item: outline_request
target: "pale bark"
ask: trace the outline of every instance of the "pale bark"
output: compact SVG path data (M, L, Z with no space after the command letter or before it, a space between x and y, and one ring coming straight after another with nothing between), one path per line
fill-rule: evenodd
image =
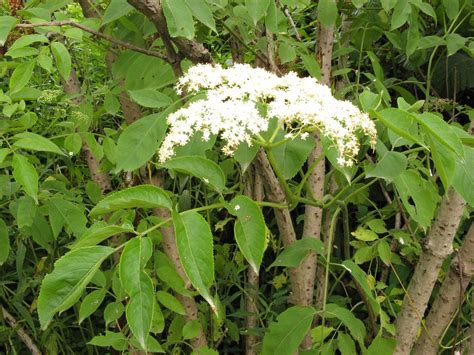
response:
M474 274L474 224L471 224L458 255L454 256L450 269L440 289L437 297L426 320L425 327L414 348L414 354L436 354L439 348L439 344L442 340L442 336L453 318L458 311L464 297L465 292Z
M321 296L324 280L324 272L317 274L317 254L313 251L304 259L299 268L301 277L302 287L300 304L305 305L312 305L314 296L315 282ZM316 54L321 70L321 82L330 87L331 81L331 70L334 30L334 26L326 27L320 23L317 50ZM306 205L305 210L303 234L302 238L308 238L321 239L321 235L323 212L322 208ZM324 157L316 165L308 179L308 187L312 198L317 199L322 199L324 195L325 163ZM308 160L308 168L312 165L315 160L323 154L323 150L319 134L314 135L316 144ZM302 344L302 348L306 349L311 347L312 343L309 333L305 338ZM320 304L323 297L317 297Z
M30 354L35 355L40 355L42 354L38 347L33 340L19 324L12 314L11 314L2 306L0 306L0 310L3 317L6 322L16 333L20 339L25 345L28 349Z
M272 168L264 151L261 148L257 154L256 162L258 171L261 175L263 179L266 195L270 201L282 204L286 204L287 202L286 196ZM297 240L291 216L289 210L285 208L281 209L274 209L275 218L278 226L281 239L285 248L287 247ZM289 272L292 294L290 295L289 302L297 304L300 300L300 282L297 269L295 268L289 268Z
M245 319L245 324L247 331L255 329L258 325L258 311L259 277L252 267L247 267L247 278L245 287L246 291L245 305L245 309L248 314ZM262 201L264 197L263 183L260 176L253 165L251 165L246 174L245 189L244 191L245 195L250 197L256 201ZM261 339L257 336L252 334L247 334L245 338L245 343L246 355L254 355L258 354L257 347Z
M86 142L83 142L82 147L82 152L87 164L91 175L91 179L98 185L103 193L111 191L112 189L110 181L108 174L100 169L100 161L98 161L92 153ZM67 94L73 95L71 101L77 105L81 103L84 98L81 92L81 85L76 73L74 69L71 69L70 77L66 79L61 77L61 80L64 91Z
M172 66L176 75L180 76L182 72L180 65L181 60L183 56L189 59L194 63L208 63L212 62L212 58L210 52L199 42L180 37L176 37L172 38L169 34L167 27L166 20L159 0L127 0L130 5L131 5L141 12L154 24L156 29L162 40L168 55L168 61ZM178 47L178 51L176 51L174 46Z
M172 225L165 225L159 229L163 237L162 242L164 253L168 256L176 271L183 280L187 289L191 289L191 284L184 270L180 260L176 243L175 231ZM199 321L197 305L194 298L186 296L180 294L176 294L176 298L183 304L186 313L185 317L187 321L197 320ZM191 339L191 345L195 348L203 347L207 346L207 341L203 329L202 324L200 324L200 329L198 334L195 338ZM169 210L162 208L153 209L153 213L158 217L164 220L171 217ZM157 176L151 178L150 183L160 187L161 181Z
M426 241L426 245L423 250L411 280L400 311L396 321L397 334L396 338L397 342L396 348L394 354L409 354L413 346L432 291L436 283L443 261L453 252L452 243L462 217L465 206L465 202L461 196L451 188L443 198L438 210L437 216L431 228Z

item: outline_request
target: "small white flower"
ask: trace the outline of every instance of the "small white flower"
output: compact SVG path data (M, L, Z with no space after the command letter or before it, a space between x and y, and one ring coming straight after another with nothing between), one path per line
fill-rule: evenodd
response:
M307 132L305 132L300 135L300 136L302 140L306 140L309 135L309 133Z
M219 136L224 143L222 150L226 155L232 155L241 143L251 144L252 137L266 131L271 118L277 118L287 131L285 138L293 138L295 134L305 128L316 128L333 142L339 153L338 163L345 166L352 166L354 157L360 152L357 133L361 132L369 136L372 144L376 142L376 130L373 121L349 101L338 100L332 96L330 89L313 78L300 78L293 71L281 77L260 68L254 68L246 64L236 64L225 70L219 65L199 64L190 68L186 74L178 80L176 89L179 94L184 92L193 93L205 90L206 98L194 101L187 106L171 114L167 119L170 128L159 151L159 158L162 163L173 156L175 147L185 145L195 133L202 132L204 140L208 140L212 134ZM261 105L266 106L266 114L262 114ZM303 140L310 135L306 132L301 134Z
M237 211L240 209L240 205L235 205L234 210Z

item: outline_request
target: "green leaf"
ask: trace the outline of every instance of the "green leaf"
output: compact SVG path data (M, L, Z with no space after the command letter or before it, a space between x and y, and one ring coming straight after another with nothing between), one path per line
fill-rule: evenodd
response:
M377 247L380 258L385 265L390 265L391 261L391 250L390 246L385 240L381 240L378 244Z
M5 52L5 56L9 56L14 59L19 58L24 58L38 55L39 51L35 48L26 46L22 48L10 50L6 53Z
M394 178L394 182L401 199L405 208L412 218L424 229L428 228L434 215L439 197L437 190L430 181L423 179L415 170L407 170L400 175Z
M436 36L424 36L426 37L421 37L419 42L418 45L418 49L424 49L431 48L437 46L441 46L446 44L446 42L442 37Z
M152 319L152 323L151 327L150 332L154 334L158 334L163 332L165 325L165 320L161 310L157 301L155 299L154 304Z
M153 114L142 118L133 123L124 130L118 139L116 151L117 170L131 171L140 167L153 157L157 150L160 146L166 132L167 128L166 120L163 114Z
M115 115L120 109L120 102L116 95L110 94L112 93L106 93L104 97L104 107L108 114L109 113Z
M183 339L190 339L194 338L198 336L201 329L201 328L200 324L198 320L192 320L187 322L185 326L183 328Z
M429 3L422 0L420 1L411 1L411 3L425 14L431 17L436 21L437 21L437 18L436 13L432 6Z
M175 230L178 252L182 266L191 283L194 287L209 304L215 313L217 313L217 305L209 292L209 288L214 281L213 238L207 221L197 212L190 211L180 214L173 212L173 222Z
M7 260L10 252L10 244L8 227L7 226L3 219L0 218L0 266L4 264Z
M456 163L457 157L455 153L447 148L443 145L438 143L436 139L429 137L428 141L430 146L432 159L446 191L450 187L456 173Z
M126 309L126 318L131 331L136 338L143 349L148 350L148 341L149 333L151 329L154 303L154 287L151 278L146 273L142 271L139 276L137 288L134 292Z
M296 59L297 55L295 49L290 43L284 42L282 43L281 43L278 49L278 55L281 63L284 64L291 62Z
M102 25L112 22L126 15L134 9L126 0L111 0L109 5L106 9L102 18Z
M134 90L129 90L130 97L141 106L149 108L161 108L169 106L172 102L171 98L165 94L161 93L155 89L145 88L146 89Z
M394 8L398 0L381 0L381 3L384 10L388 13Z
M191 11L187 5L185 0L162 0L163 11L165 16L167 20L168 29L172 37L184 37L190 39L194 38L194 25L193 16Z
M356 239L364 241L373 241L378 239L378 235L372 231L359 226L356 230L350 234L356 238Z
M474 148L466 147L465 148L464 158L458 158L456 162L456 170L455 175L453 179L452 184L454 188L466 201L469 205L474 207Z
M305 68L311 76L317 79L321 79L321 68L314 55L302 55L301 58L303 62L303 64Z
M37 209L33 223L31 227L31 230L33 241L42 247L49 252L52 253L51 245L54 241L54 238L52 234L50 226L46 219Z
M352 0L353 5L357 8L361 8L362 6L368 2L368 0Z
M260 19L265 15L269 6L271 0L245 0L245 6L253 22L254 26L255 26Z
M440 143L455 153L456 155L461 156L463 155L463 145L460 139L456 133L449 124L445 122L442 118L437 115L427 112L426 112L418 116L417 120L425 131L433 137Z
M371 110L371 113L377 117L384 125L395 133L399 136L405 138L408 142L417 143L421 146L425 147L425 146L420 137L411 133L410 129L414 122L414 116L410 115L406 112L402 110L393 108L389 108L378 112Z
M342 174L346 179L348 183L350 183L357 170L356 164L350 167L346 166L342 166L342 165L338 163L339 153L333 141L331 141L327 136L321 136L320 141L323 147L324 155L334 168Z
M149 237L137 237L130 240L126 245L120 258L119 269L120 280L124 290L126 291L128 295L132 297L135 293L140 292L140 286L142 281L140 276L143 271L146 264L152 256L153 248L153 243Z
M450 20L451 20L455 19L459 12L459 8L460 8L459 4L459 0L442 0L443 4L446 14Z
M387 233L388 231L386 228L385 222L381 219L373 219L365 223L369 228L376 233L379 234Z
M277 321L271 323L264 337L263 342L262 355L287 354L293 354L298 348L311 326L316 311L313 307L293 306L282 313L277 317Z
M409 0L399 0L396 4L393 13L391 17L391 26L390 30L392 31L404 25L407 21L412 10L411 5L408 1Z
M185 0L186 5L187 5L196 19L208 27L212 30L217 33L216 25L212 11L208 5L205 0Z
M33 60L20 64L16 67L12 74L10 78L9 85L11 92L17 92L26 86L30 80L33 74L34 69L37 63Z
M25 227L31 227L34 221L36 215L37 207L34 200L28 196L23 196L17 200L18 204L18 207L16 215L17 227L21 229Z
M304 237L303 239L297 240L292 243L281 252L276 259L270 266L271 267L279 266L292 267L298 267L303 259L307 256L312 252L315 252L319 254L324 254L324 246L322 241L314 238Z
M288 180L294 177L303 166L311 152L315 144L315 140L312 136L308 136L306 139L296 138L273 149L273 153L278 166L279 167L284 178Z
M278 33L278 20L279 20L278 16L278 12L275 1L270 1L267 11L265 19L265 23L266 29L273 33Z
M351 311L340 306L336 304L326 304L326 316L329 318L336 318L342 322L349 330L351 334L360 344L364 344L364 339L366 334L366 330L363 322L357 318L355 316Z
M320 0L318 6L318 18L321 23L327 27L331 26L335 23L338 16L338 10L336 0Z
M407 35L405 53L407 58L411 57L412 54L418 49L418 45L420 38L420 34L419 30L417 26L412 25L408 28Z
M229 213L238 217L234 226L234 235L240 250L247 261L256 273L258 275L265 249L266 226L264 218L260 208L253 200L245 196L239 195L230 202L230 206Z
M323 343L326 338L334 331L334 327L327 327L320 325L312 329L311 330L311 336L313 343Z
M101 347L111 347L115 350L119 351L123 351L127 350L128 345L128 341L126 337L121 333L117 333L106 331L104 335L96 336L89 341L88 344Z
M12 151L8 148L0 148L0 164L2 164L6 158L11 152Z
M58 42L51 43L51 50L56 63L57 68L59 72L63 79L68 80L70 76L71 72L71 57L68 50L62 43Z
M10 16L0 16L0 47L3 47L5 44L10 32L11 31L18 21L18 19L14 17Z
M176 271L170 262L167 256L157 251L155 254L155 261L156 273L160 280L161 280L168 286L173 290L179 294L187 296L191 296L191 293L185 287L184 281Z
M39 34L31 34L29 35L24 35L19 38L9 47L9 51L21 48L26 47L34 43L40 42L43 43L48 43L49 41L47 37L43 35Z
M368 348L367 355L391 354L394 352L396 344L396 340L392 338L389 338L383 337L380 333L372 342Z
M87 284L88 284L98 270L103 261L114 252L113 248L102 246L96 246L78 249L68 252L55 263L53 272L44 277L40 290L38 300L38 311L41 327L44 331L47 328L55 313L64 311L69 308L77 302Z
M153 284L149 276L144 271L145 266L151 257L153 250L152 240L148 237L141 238L137 237L129 241L125 247L120 258L119 269L120 278L123 288L130 297L130 301L126 309L126 317L129 325L132 332L139 342L142 348L146 349L146 338L151 328L152 317L154 304L154 289Z
M338 346L339 351L340 349L341 355L353 355L357 354L355 344L352 338L347 334L339 331L337 340Z
M392 151L388 151L378 162L375 166L369 166L366 171L366 177L378 177L383 178L388 180L392 180L406 170L407 164L407 159L405 155L399 152Z
M121 226L113 225L108 225L104 222L98 222L90 227L85 233L70 246L71 249L75 249L87 246L93 246L98 244L112 236L122 233L130 233L134 231L132 225L125 224Z
M136 208L152 208L163 207L168 209L172 209L172 204L168 195L164 190L152 185L141 185L132 187L116 192L110 194L103 199L91 210L90 215L95 216L123 209Z
M14 154L12 162L13 170L13 176L17 182L21 185L26 194L33 198L38 203L38 174L35 168L29 161L25 156L18 154Z
M125 310L125 309L122 303L117 301L117 302L108 303L104 310L104 319L106 326L112 322L113 322L119 319L123 314Z
M69 226L75 236L80 236L86 231L87 218L85 217L83 207L80 207L76 204L69 201L57 198L54 198L49 201L49 217L54 236L56 239L64 225Z
M13 136L18 140L13 143L13 145L20 148L38 151L50 152L55 153L61 155L65 155L60 149L57 145L48 139L37 134L30 132L23 132Z
M148 352L153 353L165 353L165 351L162 347L157 340L150 335L149 334L146 338L145 343L146 341L146 347L144 347ZM141 345L137 342L135 338L131 338L130 343L138 349Z
M183 156L181 157L173 158L167 161L163 165L165 168L172 169L198 178L211 186L219 192L221 192L225 189L226 183L226 178L221 168L217 164L210 160L199 156Z
M369 286L366 273L355 263L351 260L345 260L342 264L344 268L350 272L352 278L359 284L369 300L370 306L374 309L375 313L378 313L380 309L380 305L376 301L375 297Z
M354 260L356 264L362 264L369 261L374 259L377 255L375 248L373 245L369 245L371 246L367 246L359 247L354 254Z
M158 291L156 295L159 302L164 306L172 311L181 315L185 315L187 313L186 312L183 305L174 296L167 292L163 291Z
M95 312L102 303L105 297L106 293L106 289L99 289L93 291L86 296L82 302L79 311L79 319L78 323L80 324L87 318Z
M447 53L449 57L450 56L454 54L464 47L468 39L456 33L451 33L446 36Z
M81 151L82 145L82 139L79 133L72 133L65 138L64 143L64 148L70 153L77 154Z
M234 158L240 165L242 170L245 172L250 165L251 163L254 159L258 151L259 147L258 145L254 144L251 145L253 146L248 146L246 142L242 142L237 148L234 153Z

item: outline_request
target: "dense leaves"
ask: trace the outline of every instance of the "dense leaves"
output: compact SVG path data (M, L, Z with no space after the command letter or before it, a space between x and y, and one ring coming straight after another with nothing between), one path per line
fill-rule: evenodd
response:
M216 354L390 354L411 352L400 347L412 335L419 347L426 334L439 334L420 353L473 352L469 348L472 259L462 258L462 249L469 244L474 198L474 138L472 137L473 43L471 30L474 17L472 0L127 0L51 1L0 1L0 302L5 321L0 328L1 353L91 353L130 352ZM267 92L272 83L250 77L243 81L245 69L217 83L215 75L192 78L193 83L184 88L182 77L192 65L213 63L229 69L235 62L265 69L277 74L280 83L305 82L304 88L282 102L276 116L291 117L285 124L269 118L268 129L256 128L257 120L248 120L248 98L242 92ZM377 126L377 140L357 131L356 141L361 143L345 165L340 154L358 143L348 141L356 117L349 112L357 104ZM329 91L297 106L315 79L329 82L334 104L314 113L314 106L329 99ZM170 128L178 125L174 155L164 161L160 149ZM272 93L261 96L255 108L263 118L277 101ZM458 278L462 266L462 281L456 288L456 297L446 297L444 283ZM446 191L457 191L453 202L462 206L444 211ZM408 327L396 327L411 316L413 331L399 339ZM180 122L171 121L170 113L189 108ZM225 119L230 112L218 109L236 102L231 123ZM404 311L425 297L426 309ZM194 110L205 98L213 104L198 114ZM229 141L242 142L233 153L222 147ZM249 124L243 136L227 127ZM307 112L322 118L309 127ZM434 307L440 299L459 314L445 312L450 307ZM433 283L407 295L415 284ZM323 133L344 136L343 140L332 140ZM335 117L347 108L345 119L336 122Z

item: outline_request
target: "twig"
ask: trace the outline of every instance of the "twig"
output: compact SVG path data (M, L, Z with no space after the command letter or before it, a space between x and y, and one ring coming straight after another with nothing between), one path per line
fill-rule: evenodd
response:
M92 29L85 26L76 22L69 20L62 21L41 22L37 23L24 23L16 25L16 27L21 28L30 28L56 26L70 26L78 28L93 35L106 40L118 46L122 47L141 53L151 56L157 57L166 61L168 59L166 55L160 52L156 51L150 50L136 46L127 42L122 41L111 36Z
M291 26L295 32L295 35L298 40L298 41L302 41L301 37L298 32L297 28L293 19L292 18L290 13L287 7L284 10L284 12L289 21Z
M1 310L5 321L9 324L12 329L14 329L18 336L21 340L26 346L33 355L41 355L41 352L32 339L18 323L14 317L1 305Z

